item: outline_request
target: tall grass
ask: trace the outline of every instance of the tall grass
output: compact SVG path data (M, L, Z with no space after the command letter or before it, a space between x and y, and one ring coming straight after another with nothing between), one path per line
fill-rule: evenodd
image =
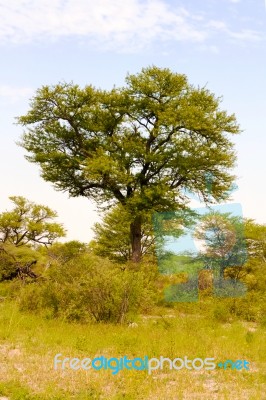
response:
M140 316L134 328L123 325L103 324L87 324L67 323L61 320L46 319L39 316L20 311L15 301L5 301L0 304L0 395L13 400L24 399L115 399L229 399L265 399L266 387L266 370L265 366L266 342L266 329L256 323L235 321L223 323L206 311L202 314L183 312L177 307L155 309L152 315ZM67 357L77 357L82 358L103 355L107 357L121 357L125 355L129 358L149 356L150 358L164 356L172 359L178 357L200 358L213 357L218 361L244 359L250 361L250 371L237 371L216 369L212 371L190 371L186 370L174 371L167 369L154 371L150 376L146 371L136 371L124 370L113 376L110 370L94 371L53 370L53 359L58 352Z

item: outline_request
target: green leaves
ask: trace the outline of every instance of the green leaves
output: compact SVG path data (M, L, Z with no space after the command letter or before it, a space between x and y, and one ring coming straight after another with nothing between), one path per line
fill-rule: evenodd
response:
M226 199L234 177L230 172L234 165L236 157L228 135L240 132L234 115L228 115L225 111L220 109L220 100L205 88L196 88L189 84L186 76L153 66L143 69L139 74L127 76L125 87L109 91L97 90L90 85L82 89L72 83L63 83L50 87L46 86L38 90L32 101L28 114L19 118L18 122L27 128L20 145L28 151L27 160L41 166L42 176L45 180L53 183L56 189L69 192L71 196L83 196L94 199L98 205L108 206L118 202L126 208L128 212L137 217L143 211L161 211L176 210L187 203L188 199L184 194L186 190L197 194L207 203L218 202ZM206 184L206 172L212 175L212 193Z
M204 88L195 88L189 84L185 75L173 73L168 69L162 69L152 66L126 78L127 87L108 91L97 90L90 85L82 89L72 83L63 83L50 87L45 86L37 91L28 114L19 118L19 123L29 128L23 137L21 144L29 153L29 161L36 162L41 166L43 178L53 183L58 190L68 190L73 197L80 195L94 198L99 203L114 199L123 204L129 202L138 203L138 209L160 207L168 197L167 207L175 208L175 204L182 201L178 187L201 193L206 199L205 174L207 170L213 174L213 199L218 200L223 198L233 179L228 172L233 167L235 158L231 143L226 134L239 133L239 128L234 117L219 109L219 100L210 92ZM172 196L167 195L171 190Z
M18 247L28 244L52 244L54 240L65 235L65 231L61 224L56 223L51 221L57 217L57 213L49 208L49 207L33 203L21 196L13 196L9 199L13 202L14 206L13 211L8 211L0 213L0 242L7 244L12 244Z
M134 221L134 216L127 211L125 207L118 205L109 210L105 215L102 222L94 225L95 240L90 243L91 247L96 254L102 257L106 257L113 261L125 263L130 260L132 254L130 232L130 224ZM152 220L151 215L147 213L142 213L141 249L142 255L154 255L154 238L152 226Z

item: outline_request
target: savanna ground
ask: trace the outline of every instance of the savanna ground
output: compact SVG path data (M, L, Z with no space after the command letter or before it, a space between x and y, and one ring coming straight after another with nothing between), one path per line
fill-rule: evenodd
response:
M225 399L233 399L253 400L266 399L266 333L265 324L237 320L232 317L228 318L219 306L221 300L216 299L214 308L213 300L190 304L176 304L169 307L157 307L149 314L139 316L135 321L137 326L106 324L81 324L46 318L19 310L18 304L14 301L5 300L0 303L0 400L93 399L133 399L204 399L208 400ZM186 356L190 359L212 357L217 361L244 359L250 362L250 371L223 369L191 371L184 369L178 371L166 369L153 371L149 376L148 371L124 370L115 375L110 370L92 371L54 370L54 356L60 352L65 357L92 358L96 356L121 357L126 355L130 358L147 356L150 358L164 356L172 359Z

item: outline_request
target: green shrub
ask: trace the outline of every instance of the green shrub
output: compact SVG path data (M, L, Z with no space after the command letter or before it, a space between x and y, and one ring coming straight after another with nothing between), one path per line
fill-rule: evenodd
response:
M20 308L28 311L42 310L52 317L59 317L71 321L76 320L85 322L89 319L98 322L106 322L121 323L125 321L127 315L136 313L140 310L146 310L150 307L154 300L153 282L154 282L152 269L147 267L144 263L138 271L128 267L123 268L114 264L109 261L90 254L83 254L79 258L60 265L51 267L46 281L30 285L24 286L20 300Z
M250 291L244 297L236 299L232 299L230 308L232 313L233 313L238 317L242 318L248 321L261 321L265 312L265 306L266 298L265 294L258 292L254 291Z
M213 316L216 321L224 323L227 322L230 318L230 312L228 308L227 306L226 308L226 304L222 304L224 303L216 305L216 306L213 311Z
M20 304L20 308L26 310L35 312L36 311L40 311L43 307L44 300L43 295L43 287L36 284L31 284L33 285L28 285L21 288L21 294L19 298Z

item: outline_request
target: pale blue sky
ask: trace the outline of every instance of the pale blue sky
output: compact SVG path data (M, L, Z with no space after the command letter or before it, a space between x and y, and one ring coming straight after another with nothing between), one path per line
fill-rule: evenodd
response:
M89 241L92 237L91 227L97 219L96 206L86 199L69 199L67 194L56 192L51 185L40 178L38 167L27 162L23 157L24 151L15 144L22 132L21 127L14 125L14 117L27 112L29 99L37 88L45 84L54 84L60 81L72 81L81 85L90 84L104 88L122 85L126 74L139 72L141 68L153 64L160 67L167 67L176 72L186 74L190 82L196 85L205 85L218 96L223 96L222 108L235 113L244 132L234 139L238 156L238 165L235 171L239 190L233 194L233 200L242 204L244 216L253 218L262 223L266 221L265 205L266 201L265 178L266 140L265 136L266 94L265 64L266 54L266 13L264 0L170 0L115 0L14 0L0 0L0 49L1 53L0 74L1 149L0 154L1 184L1 195L0 212L10 207L8 197L12 195L22 195L33 201L45 204L56 210L60 220L68 230L68 238Z

